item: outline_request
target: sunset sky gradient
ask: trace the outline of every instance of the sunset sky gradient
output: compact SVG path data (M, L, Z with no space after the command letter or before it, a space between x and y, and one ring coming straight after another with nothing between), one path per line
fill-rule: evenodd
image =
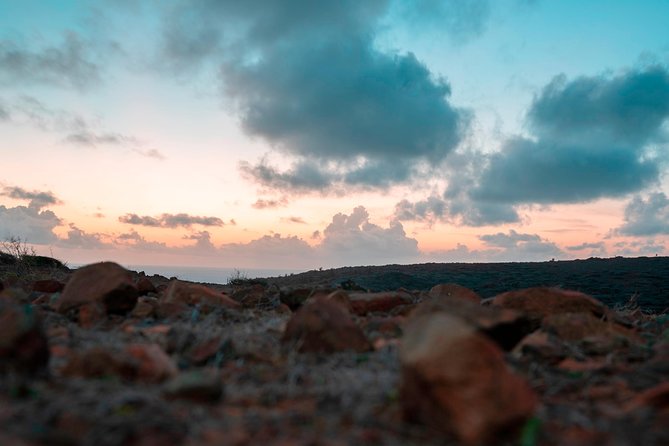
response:
M297 270L352 265L429 262L532 261L612 256L667 255L669 243L669 1L665 0L560 0L349 0L316 2L305 0L189 0L164 2L155 0L0 0L0 238L21 237L42 253L76 264L109 259L128 265L176 265Z

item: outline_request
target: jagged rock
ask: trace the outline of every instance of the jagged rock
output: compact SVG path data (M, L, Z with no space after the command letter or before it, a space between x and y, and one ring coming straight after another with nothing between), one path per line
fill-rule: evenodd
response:
M524 379L510 371L504 360L503 353L494 343L463 320L444 313L438 313L414 318L407 324L400 351L402 370L400 397L405 418L411 421L424 423L435 429L454 434L462 443L471 445L488 444L518 430L533 413L537 404L537 397Z
M57 303L57 311L64 313L89 303L102 303L107 314L123 314L131 311L137 302L138 292L129 272L118 264L111 262L103 262L85 266L75 271L67 283Z

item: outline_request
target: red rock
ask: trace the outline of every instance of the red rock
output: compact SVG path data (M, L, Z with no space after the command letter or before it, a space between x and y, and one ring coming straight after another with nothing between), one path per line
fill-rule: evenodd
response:
M514 348L513 353L518 356L528 357L533 360L538 360L548 364L554 365L558 363L567 356L567 352L564 346L547 333L541 330L538 330L524 337Z
M219 335L207 339L197 344L191 349L189 357L194 364L201 364L205 363L219 352L224 340L223 336Z
M177 374L177 369L169 356L156 344L131 344L121 351L115 351L108 347L99 346L93 347L83 352L75 353L62 370L62 374L66 376L74 376L88 378L101 378L111 376L116 376L128 380L149 383L161 382L173 377Z
M536 321L540 321L547 316L565 313L588 313L600 317L608 313L608 309L599 301L581 292L565 290L554 288L538 287L511 291L496 296L491 305L523 312Z
M588 359L584 361L578 361L573 358L566 358L560 362L557 367L563 370L570 372L587 372L599 370L604 368L608 365L604 360L600 359Z
M359 352L370 351L372 347L360 328L354 322L348 312L337 303L322 299L317 299L302 307L294 314L288 322L282 339L283 343L296 343L300 352L316 352L329 353L337 351L345 351L349 350Z
M144 296L139 298L137 303L130 316L142 319L150 317L155 315L157 311L158 307L158 302L156 299Z
M94 327L104 320L106 316L105 308L101 303L97 302L89 302L79 307L78 312L78 322L81 327L88 329Z
M53 279L48 279L44 280L38 280L33 283L32 290L36 292L50 293L54 293L63 291L65 284Z
M68 281L58 302L57 309L60 313L65 313L70 310L92 302L97 302L103 304L107 314L123 314L132 310L137 301L138 293L129 272L119 265L112 262L103 262L85 266L77 270Z
M366 331L378 333L390 337L398 337L402 335L402 326L405 321L405 317L394 316L390 317L371 317L365 322L364 327Z
M601 336L606 337L623 336L630 340L637 340L639 337L634 331L630 329L611 321L605 321L598 317L593 316L591 313L562 313L545 316L542 323L542 328L546 331L554 334L560 338L567 341L574 341L581 340L587 337Z
M413 296L408 293L401 291L393 292L367 293L351 293L349 296L351 308L356 315L365 315L371 312L388 312L399 306L412 304L414 301Z
M176 280L172 280L161 298L161 302L170 303L181 303L190 305L199 304L204 304L214 306L220 306L230 308L241 308L240 304L228 296L203 285L183 282Z
M190 314L192 310L186 303L178 302L170 302L158 301L157 307L155 311L157 317L161 319L174 319L184 315L187 313Z
M440 312L448 314L462 319L493 340L505 350L510 350L525 336L533 331L534 326L529 319L519 312L499 307L484 307L470 300L443 296L438 299L430 299L418 305L411 314L413 317Z
M0 373L11 371L17 372L21 375L31 376L47 371L50 353L48 342L42 327L41 319L32 306L26 305L18 305L0 300Z
M628 411L633 411L645 407L649 407L658 410L665 410L669 408L669 381L665 381L657 385L642 392L636 396L627 404L626 409Z
M178 373L176 366L170 357L165 353L161 347L156 344L129 344L125 350L127 354L138 362L136 377L141 381L146 382L160 382L173 377Z
M156 293L157 289L148 277L144 276L139 278L136 285L138 290L139 296L144 296L150 293Z
M502 435L515 433L534 412L538 399L524 379L512 373L506 365L502 351L491 341L462 320L444 313L437 313L412 319L406 326L400 352L402 371L400 397L405 419L421 422L439 430L454 434L462 443L471 445L497 443Z
M467 300L479 304L481 301L481 297L475 292L467 288L454 283L437 284L429 290L429 296L434 299L444 298L454 298Z

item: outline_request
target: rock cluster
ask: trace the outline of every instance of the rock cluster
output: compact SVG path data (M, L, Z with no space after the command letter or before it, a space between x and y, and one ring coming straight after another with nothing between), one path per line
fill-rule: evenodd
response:
M261 282L205 285L131 272L110 261L89 265L60 277L18 278L0 281L0 444L182 444L186 445L249 444L462 444L467 445L526 444L566 445L576 444L657 445L669 443L669 317L630 307L612 310L584 293L553 288L515 289L487 299L453 282L436 285L428 291L363 292L357 286L276 288Z

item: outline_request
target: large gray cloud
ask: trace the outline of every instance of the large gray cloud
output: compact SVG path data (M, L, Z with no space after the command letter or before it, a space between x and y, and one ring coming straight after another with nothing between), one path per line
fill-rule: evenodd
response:
M4 240L14 236L22 239L31 244L47 244L55 242L57 238L53 231L54 228L61 225L62 221L52 211L44 210L34 206L18 206L10 208L0 204L0 239Z
M616 232L623 235L640 236L669 235L669 199L663 192L656 192L648 195L646 199L640 196L633 197L626 207L624 213L625 222Z
M622 197L657 184L667 164L667 120L669 116L669 71L664 66L653 66L612 75L580 77L570 81L563 76L557 76L535 97L527 113L527 126L530 136L514 136L507 139L499 152L485 153L469 149L456 151L449 155L445 172L448 185L442 196L434 195L418 202L403 201L397 204L395 215L399 220L441 221L474 226L519 222L518 205L580 203L607 197Z
M173 214L165 213L159 216L154 217L150 216L140 216L133 213L129 213L117 218L120 223L131 224L141 226L170 228L183 227L190 227L194 225L207 226L221 226L226 225L221 218L209 216L194 216L184 213Z
M507 141L502 150L492 156L472 197L480 202L493 201L511 204L526 203L563 203L582 202L603 197L618 197L641 190L658 181L661 161L665 161L660 150L653 151L652 144L662 144L663 124L669 116L669 73L665 67L656 66L626 72L613 77L609 76L582 77L569 81L563 76L556 77L534 100L528 112L528 124L533 133L533 139L517 137Z
M36 49L30 48L17 42L9 40L0 40L0 83L12 85L25 84L46 84L80 89L85 89L99 82L101 77L100 67L94 60L91 49L75 32L67 32L59 45Z
M466 114L449 103L450 85L432 74L414 55L382 52L375 47L374 41L379 19L389 10L387 1L360 2L351 0L336 2L311 2L300 0L280 2L257 0L249 2L222 1L181 2L168 17L165 33L166 60L191 66L217 55L222 64L222 79L227 97L232 100L244 130L250 135L266 139L277 152L293 158L293 168L280 170L263 161L256 164L243 163L240 168L246 176L269 188L298 192L327 189L337 184L382 188L409 180L422 168L439 163L460 141L467 122Z

